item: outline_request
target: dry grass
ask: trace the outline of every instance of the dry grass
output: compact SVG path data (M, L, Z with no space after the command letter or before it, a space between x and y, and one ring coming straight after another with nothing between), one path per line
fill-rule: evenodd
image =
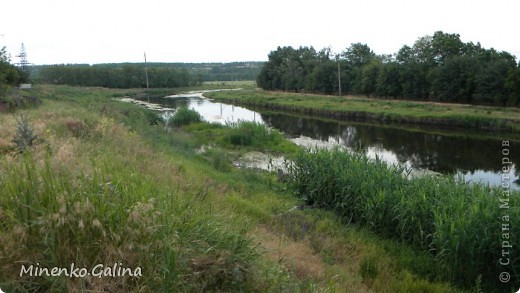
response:
M335 250L335 252L345 255L350 255L348 262L332 265L327 263L324 258L322 249L318 249L313 245L308 237L298 240L294 240L290 237L278 231L272 231L272 227L266 226L259 226L251 232L251 236L258 241L264 250L265 256L274 262L280 263L296 276L300 280L304 282L309 280L320 285L320 291L347 292L371 292L372 290L362 282L357 269L359 265L358 257L351 255L352 253L356 254L356 251L345 251Z
M306 242L298 241L294 241L283 235L276 235L270 232L266 228L259 227L251 234L265 248L266 254L273 261L281 262L291 270L300 280L307 280L324 281L326 266L321 260L319 256L315 255L313 251Z

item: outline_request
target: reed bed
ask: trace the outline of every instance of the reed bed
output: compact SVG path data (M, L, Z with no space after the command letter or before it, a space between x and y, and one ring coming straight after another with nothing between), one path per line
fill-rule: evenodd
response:
M480 281L486 289L495 289L502 285L497 278L505 268L499 264L505 240L513 247L520 247L520 216L518 192L510 192L508 209L499 208L504 190L479 184L466 184L449 176L427 177L408 179L402 173L408 171L399 166L390 166L378 159L372 160L362 153L349 153L337 148L330 150L316 148L300 152L292 164L288 164L289 182L298 196L305 200L307 204L333 210L349 222L368 227L377 233L389 237L394 238L431 252L442 265L443 270L436 273L441 279L450 281L465 287L473 286ZM518 283L520 279L520 255L509 255L511 280ZM508 215L508 230L503 230L504 215ZM510 238L506 239L505 231Z
M266 147L282 143L284 139L283 135L279 132L270 128L264 124L256 123L258 122L242 121L236 122L229 122L226 124L230 129L225 138L231 145L238 146L245 146Z

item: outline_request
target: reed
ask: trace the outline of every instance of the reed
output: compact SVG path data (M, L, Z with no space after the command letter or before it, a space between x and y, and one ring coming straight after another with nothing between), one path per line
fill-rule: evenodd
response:
M403 174L404 168L397 166L389 166L380 160L370 160L364 153L351 153L338 149L312 149L300 153L292 164L288 165L290 184L298 196L305 200L307 204L334 210L348 221L368 227L379 234L398 239L431 252L446 269L441 273L444 280L448 280L463 286L472 286L480 277L488 289L501 285L497 278L503 269L498 262L502 252L502 214L498 199L503 191L499 188L492 188L479 184L465 184L449 176L431 177L422 177L408 180ZM520 235L520 209L511 207L508 212L510 235ZM511 193L509 205L516 208L519 203L518 193ZM518 268L520 256L511 256L511 268ZM507 240L515 247L519 247L520 240L514 236ZM512 280L520 280L520 271L516 270L512 274Z
M266 147L276 145L282 143L284 139L283 135L277 131L269 128L265 124L261 124L256 122L242 121L236 122L228 122L227 125L230 128L225 138L231 145L238 146L245 146Z
M178 127L183 125L187 125L193 123L200 122L202 119L199 113L192 109L190 109L186 107L180 107L175 113L168 121L168 125L171 126Z

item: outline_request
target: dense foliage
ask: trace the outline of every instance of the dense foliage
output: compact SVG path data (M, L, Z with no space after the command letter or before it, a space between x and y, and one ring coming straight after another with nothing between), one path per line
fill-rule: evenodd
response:
M405 45L394 55L376 55L366 44L354 43L340 54L334 55L328 48L317 51L312 47L301 47L297 49L290 47L279 47L268 55L269 60L264 66L257 79L258 85L265 89L272 90L299 91L331 94L339 92L338 72L341 80L341 90L347 93L388 98L389 97L405 99L436 100L449 102L508 105L518 106L520 102L520 69L514 56L507 52L483 48L480 43L462 42L458 34L450 34L439 31L433 35L419 38L412 47Z
M0 96L4 95L9 87L16 86L26 81L28 76L26 72L20 70L10 63L10 59L7 54L5 48L0 48Z
M188 108L184 106L185 107L182 107L178 108L174 115L168 119L168 124L169 126L178 127L184 125L186 125L202 121L202 119L200 115L197 111Z
M77 86L96 86L114 88L141 88L147 86L146 75L144 65L138 64L119 64L118 66L88 65L62 65L42 66L38 67L34 78L39 82L51 84L63 84ZM178 87L195 85L201 82L195 78L185 69L180 69L173 67L152 67L148 69L148 78L150 87Z
M388 165L380 160L371 160L362 153L349 153L339 149L313 149L308 152L302 151L293 163L289 165L289 181L296 193L309 204L333 210L352 223L368 227L379 234L397 238L402 241L431 252L443 266L443 272L438 272L439 276L461 285L471 287L479 278L486 292L492 292L504 289L497 276L507 268L498 262L507 246L519 247L519 240L511 235L518 235L519 229L520 210L512 207L518 206L518 193L502 188L491 188L478 184L462 184L448 176L426 176L410 179L403 175L404 168ZM520 275L519 267L520 257L517 255L508 257L508 268L512 268L511 274L517 288ZM505 263L503 258L500 262Z
M97 86L113 88L133 88L146 87L145 63L126 63L124 64L100 64L92 65L84 64L52 65L36 66L32 68L34 78L37 82L52 84L62 84L78 86ZM259 62L236 62L232 63L148 63L148 70L149 86L153 88L178 87L197 85L204 81L252 80L257 76L263 63Z

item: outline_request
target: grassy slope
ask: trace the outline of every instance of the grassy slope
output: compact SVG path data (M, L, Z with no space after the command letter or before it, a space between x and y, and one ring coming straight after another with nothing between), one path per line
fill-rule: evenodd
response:
M131 92L92 88L38 86L25 94L37 96L45 101L41 107L25 110L34 129L41 139L28 155L16 155L10 142L15 133L15 115L0 114L0 270L0 289L10 289L146 291L168 291L174 289L188 291L212 290L235 291L324 291L329 290L355 292L383 291L406 292L448 292L457 290L435 280L435 274L440 268L430 256L393 241L385 240L353 225L347 225L333 213L314 209L292 210L299 203L273 175L247 170L237 170L221 160L258 147L253 143L248 146L232 146L224 139L234 131L201 123L167 132L162 125L150 125L154 117L145 110L109 99ZM143 278L39 278L19 277L21 264L39 262L42 267L67 267L73 262L80 266L90 267L98 263L122 262L129 267L142 266ZM285 141L273 140L269 148L281 152L292 151L293 147ZM194 152L202 145L210 142L218 143L212 151L201 154Z
M331 115L330 111L337 113L353 113L366 112L374 119L396 121L405 120L416 123L435 124L456 124L461 126L498 128L502 127L511 128L516 132L520 132L520 108L506 108L482 106L476 106L461 104L446 104L440 103L374 99L348 96L340 98L333 96L313 95L292 93L245 90L241 91L209 93L205 96L221 100L233 100L240 103L262 106L269 104L273 107L279 106L289 110L299 111L303 109L314 110L319 114L327 116Z

